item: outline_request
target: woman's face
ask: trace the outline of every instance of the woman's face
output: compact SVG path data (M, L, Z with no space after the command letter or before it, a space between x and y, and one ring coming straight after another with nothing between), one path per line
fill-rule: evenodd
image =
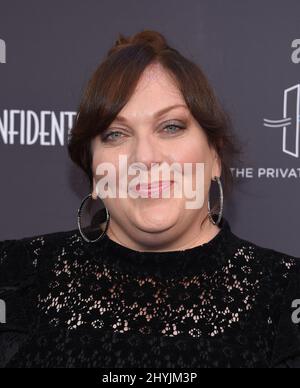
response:
M97 184L104 175L97 175L96 171L99 164L110 163L115 166L117 177L116 185L118 189L119 175L125 175L119 168L119 155L126 156L128 165L142 163L151 184L151 172L153 168L158 169L163 163L170 166L174 163L179 163L182 167L186 163L204 163L204 179L202 183L204 195L204 203L201 208L193 209L187 209L185 196L174 197L174 193L176 182L171 187L171 196L167 198L159 198L143 197L133 198L129 195L125 198L103 198L104 206L109 210L111 217L109 228L107 232L108 236L122 244L139 250L159 250L182 247L198 240L201 222L207 215L207 205L208 195L212 178L221 175L219 159L214 150L209 147L205 133L199 124L193 117L187 107L183 97L168 73L158 64L152 64L144 72L131 99L119 114L124 120L115 119L104 133L93 139L92 143L94 184L93 197L96 198L99 193L96 189ZM196 168L192 168L193 189L196 189ZM139 176L126 175L128 182ZM164 109L163 115L157 113ZM175 108L167 110L170 106Z

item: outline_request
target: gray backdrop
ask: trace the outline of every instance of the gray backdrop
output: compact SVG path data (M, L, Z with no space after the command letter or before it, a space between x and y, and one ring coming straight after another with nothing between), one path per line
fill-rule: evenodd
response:
M240 183L231 201L227 203L225 213L235 233L260 245L293 255L299 256L300 131L300 4L299 0L193 0L135 1L99 0L42 2L35 0L20 1L0 0L0 110L0 174L1 178L0 227L0 239L19 238L76 228L76 213L81 200L88 192L86 177L69 161L66 150L67 133L83 89L91 74L115 40L117 33L132 34L144 29L155 29L165 34L169 42L203 67L226 109L231 113L236 131L246 147L245 164L241 170L233 170Z

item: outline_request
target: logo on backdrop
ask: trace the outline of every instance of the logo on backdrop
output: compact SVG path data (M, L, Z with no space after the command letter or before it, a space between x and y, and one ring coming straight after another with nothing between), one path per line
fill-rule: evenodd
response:
M264 126L277 129L278 128L283 130L282 147L282 151L287 154L298 159L300 155L300 89L300 84L284 90L283 109L283 118L278 120L274 120L264 119Z
M57 113L53 111L43 111L37 112L30 110L20 110L16 109L10 110L5 109L0 114L0 141L6 145L15 145L17 144L30 146L34 145L47 146L54 146L59 145L64 146L68 141L70 132L77 113L75 112L62 111Z
M283 117L277 120L265 119L263 120L264 126L276 130L282 130L282 152L293 158L300 158L300 84L298 84L289 88L284 91L283 106ZM232 168L231 171L236 178L242 178L251 179L255 178L264 179L300 179L300 167L289 168L277 167L261 167L257 168L249 167L244 168Z
M0 39L0 64L5 64L6 62L6 44L4 40L2 39Z
M289 157L289 160L299 160L300 156L300 83L284 90L283 101L283 112L277 120L266 118L263 121L264 126L272 129L272 132L282 130L282 142L281 149L283 153ZM300 167L269 167L256 167L230 168L234 177L239 179L242 178L251 179L255 178L262 179L287 179L289 180L300 179ZM300 64L300 39L295 39L290 46L294 49L291 56L291 61L295 64Z
M61 112L48 111L48 110L37 112L30 110L11 109L11 110L4 109L4 110L0 112L0 143L7 145L13 145L18 144L31 146L37 144L43 146L54 146L59 145L64 146L67 142L69 138L69 134L76 116L76 112L61 111ZM7 49L6 42L2 39L0 39L0 64L7 64Z
M282 130L282 152L292 158L296 159L300 159L300 83L284 90L283 101L283 115L277 120L264 118L263 123L266 128L271 128L275 131ZM255 178L262 179L300 179L300 167L287 168L283 167L260 167L256 168L250 167L245 167L243 168L231 168L231 171L235 178L242 178L251 179ZM293 47L299 47L293 54L292 58L294 63L300 63L300 39L293 42Z

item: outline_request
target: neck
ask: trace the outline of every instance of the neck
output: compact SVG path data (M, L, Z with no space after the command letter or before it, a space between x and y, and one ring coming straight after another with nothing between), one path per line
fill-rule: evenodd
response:
M183 236L175 237L173 244L168 238L165 242L161 242L158 246L154 234L148 234L146 244L145 241L141 242L137 239L131 239L129 235L115 224L112 219L107 232L108 237L119 244L133 250L147 252L145 251L156 252L154 251L160 252L176 250L184 250L193 248L205 244L211 240L220 232L220 228L212 223L207 217L204 222L197 220L195 228L189 230L189 235L185 237L185 241L183 242ZM153 245L153 241L156 243ZM182 237L182 240L179 238Z

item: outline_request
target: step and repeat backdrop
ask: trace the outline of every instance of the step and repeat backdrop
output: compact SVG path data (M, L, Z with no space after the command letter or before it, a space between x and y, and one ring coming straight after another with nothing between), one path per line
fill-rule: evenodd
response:
M246 1L230 0L148 1L94 0L78 1L62 0L53 2L0 0L0 215L0 240L26 237L76 228L77 209L89 190L88 183L82 172L69 160L66 145L82 92L90 76L120 33L130 35L145 29L157 30L165 35L169 43L203 68L225 108L231 115L235 130L244 147L243 164L231 167L237 183L233 196L226 202L225 213L235 233L260 245L296 256L300 254L300 2L296 0L258 0Z

